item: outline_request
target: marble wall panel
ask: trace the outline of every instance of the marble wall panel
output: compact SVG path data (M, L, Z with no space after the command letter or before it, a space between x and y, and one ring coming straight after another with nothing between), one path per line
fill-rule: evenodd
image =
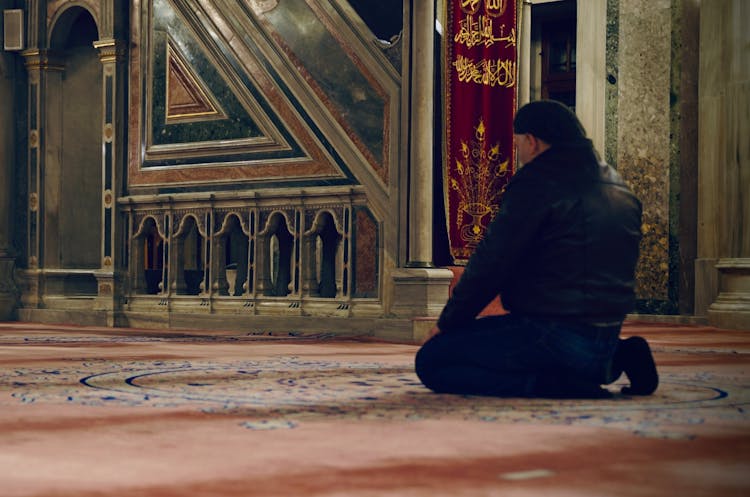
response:
M604 158L610 165L616 165L617 161L618 117L618 87L619 73L618 69L619 61L619 0L607 0L606 52L606 75L607 83L605 91L605 137Z
M315 1L303 0L285 0L272 9L259 14L274 31L275 38L288 56L297 62L297 66L323 102L334 111L352 139L383 180L387 182L387 136L389 116L389 107L386 94L352 50L347 48L347 42L337 37L337 29Z
M223 74L219 69L220 62L209 55L209 51L201 46L199 39L185 18L181 16L168 0L153 0L149 54L151 61L149 104L146 109L148 130L147 134L148 146L221 141L226 143L232 140L263 137L265 133L243 105ZM206 93L206 97L217 104L221 108L224 118L202 117L197 116L189 122L171 122L167 119L169 80L169 52L184 62L185 66ZM304 155L292 141L285 150L276 150L275 156L291 157ZM184 164L195 162L190 156L168 161L154 161L157 165L172 164Z
M157 30L154 34L154 56L151 97L152 101L150 122L151 128L149 135L150 143L159 145L256 137L261 135L259 128L223 82L211 63L197 53L190 56L193 67L200 67L202 76L209 81L207 85L212 89L208 99L216 101L221 109L228 109L222 118L210 120L205 115L191 122L175 123L169 119L170 90L176 89L174 83L171 87L167 82L171 80L177 70L174 65L170 66L167 54L169 35L164 31ZM180 57L176 53L173 57Z
M357 297L374 297L378 296L379 252L379 236L377 223L367 209L359 208L355 210L353 235L354 239L353 270L353 289L352 296Z
M244 182L253 181L255 185L278 185L280 181L313 184L322 180L329 184L351 184L354 179L343 160L326 137L309 118L296 98L270 70L271 65L250 43L236 47L216 33L207 15L225 15L213 9L201 10L202 6L192 0L134 0L131 12L141 14L133 16L131 32L128 184L131 188L156 187L161 191L240 188ZM225 119L196 119L189 122L166 122L167 39L171 39L194 73L206 86L229 117ZM238 37L232 33L231 38L235 43Z
M617 168L644 204L643 239L637 274L637 297L642 300L669 301L670 249L670 112L671 8L670 0L631 0L620 3L619 17L618 78Z
M244 179L258 186L278 186L281 181L291 185L318 184L312 178L323 178L327 184L349 184L359 182L352 170L368 169L367 182L371 171L386 188L390 181L391 141L394 137L392 122L394 88L386 90L381 83L382 67L377 77L355 48L362 42L342 33L341 23L346 21L343 11L318 0L288 0L260 5L256 2L177 0L134 0L131 7L132 19L130 120L128 182L132 187L160 187L160 191L191 191L197 188L235 188ZM202 106L210 109L206 102L215 102L221 111L209 115L172 118L171 110L180 106L168 100L170 62L167 45L186 62L186 68L208 95ZM299 93L298 82L303 81L312 93ZM332 127L333 120L319 112L324 106L339 126ZM187 88L173 84L175 91Z

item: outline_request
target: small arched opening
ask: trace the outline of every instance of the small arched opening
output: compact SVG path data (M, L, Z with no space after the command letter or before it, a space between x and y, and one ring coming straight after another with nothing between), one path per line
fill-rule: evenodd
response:
M337 229L333 215L327 211L323 211L317 216L312 228L305 233L307 266L307 288L310 295L319 297L330 298L336 297L341 291L342 266L341 255L341 244L342 236Z
M292 259L294 243L294 238L289 229L285 216L279 212L275 212L269 219L266 228L263 232L261 248L263 261L260 291L267 296L286 296L291 293L292 271Z
M163 293L164 287L164 273L165 239L159 231L154 217L147 217L142 224L132 243L135 266L135 282L134 289L135 293L142 293L154 295Z
M218 259L215 287L220 295L241 296L249 290L246 283L248 279L248 259L249 237L244 231L239 217L235 214L229 214L225 220L221 229L217 234L217 241L218 245L214 253Z
M179 295L198 295L205 291L205 235L199 230L197 221L194 216L188 215L182 221L178 230L174 235L173 247L175 251L175 258L174 271L172 275L172 290Z

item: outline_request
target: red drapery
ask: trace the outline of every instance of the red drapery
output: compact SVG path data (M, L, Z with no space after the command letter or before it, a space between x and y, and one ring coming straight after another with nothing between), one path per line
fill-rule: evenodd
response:
M484 234L487 226L498 210L502 192L513 174L514 162L512 122L516 106L517 22L516 0L447 0L447 22L444 35L446 124L445 137L444 189L446 204L446 217L451 256L457 264L465 263Z

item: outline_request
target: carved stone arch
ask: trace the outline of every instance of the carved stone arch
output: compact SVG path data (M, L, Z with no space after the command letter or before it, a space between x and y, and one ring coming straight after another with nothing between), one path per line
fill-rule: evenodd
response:
M97 30L97 39L101 38L103 33L100 15L99 2L84 0L75 0L73 1L65 1L51 2L48 6L48 19L49 17L47 38L49 41L49 48L55 50L60 49L68 38L72 27L84 10L88 13L92 19Z
M230 218L236 218L242 231L246 235L250 235L250 229L247 222L247 217L240 212L233 210L224 213L221 223L221 227L213 234L218 236L225 235L227 231L230 227Z
M131 245L131 252L130 273L132 278L131 287L135 293L144 294L162 294L164 290L165 266L165 260L168 239L162 232L159 221L155 215L147 214L140 221L137 232L132 236Z
M295 225L293 219L290 219L287 212L280 210L273 210L268 217L263 230L258 233L258 255L257 264L259 272L258 291L264 295L273 296L285 296L292 292L294 270L293 266L294 262L293 258L295 243Z
M169 258L170 262L169 267L170 291L179 294L199 295L207 293L209 251L208 236L205 229L205 225L201 226L201 219L193 212L187 212L179 218L178 227L170 238Z
M249 277L248 269L250 265L250 245L250 229L244 225L243 216L238 212L233 210L225 213L221 225L212 238L213 250L211 259L212 267L213 290L220 295L239 296L243 295L250 290L248 283Z
M146 224L149 219L153 221L157 230L159 235L164 239L168 238L163 231L162 225L160 221L156 216L151 214L147 214L140 220L139 225L137 231L133 234L133 238L143 235L143 231L145 228Z
M318 232L323 228L326 222L325 214L329 214L331 219L332 219L334 228L340 237L344 235L344 230L342 220L338 218L333 209L325 208L316 211L313 222L308 230L303 235L308 236Z
M205 227L205 223L202 223L198 215L192 212L189 212L180 217L177 228L173 234L176 237L183 236L189 218L192 218L193 222L194 222L199 234L204 238L208 236Z
M335 214L332 210L324 208L317 211L311 227L303 236L303 293L315 297L333 298L341 295L343 288L343 256L342 241L345 235L345 231L337 222Z
M263 236L267 235L269 232L274 230L278 227L279 217L283 218L290 233L292 232L292 228L294 225L293 219L290 219L290 215L286 212L281 210L276 209L271 212L268 216L264 226L262 230L257 235Z

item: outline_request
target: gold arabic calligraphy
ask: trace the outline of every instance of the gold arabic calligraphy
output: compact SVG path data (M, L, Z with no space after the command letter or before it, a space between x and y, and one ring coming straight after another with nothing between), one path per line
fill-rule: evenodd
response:
M466 57L459 55L452 64L455 68L457 73L459 82L469 82L483 85L493 87L497 86L510 88L516 85L516 62L510 59L484 60L479 61L478 63Z
M486 16L480 15L476 21L472 15L467 15L460 23L460 31L454 35L454 42L462 44L469 48L479 45L483 45L488 48L496 43L505 42L505 48L511 47L516 45L516 35L515 28L512 28L508 34L504 34L505 24L500 25L499 36L496 37L494 33L493 20Z
M505 11L510 0L484 0L484 9L487 14L496 17L501 16ZM477 13L483 0L460 0L460 7L463 12L469 14L473 14Z

